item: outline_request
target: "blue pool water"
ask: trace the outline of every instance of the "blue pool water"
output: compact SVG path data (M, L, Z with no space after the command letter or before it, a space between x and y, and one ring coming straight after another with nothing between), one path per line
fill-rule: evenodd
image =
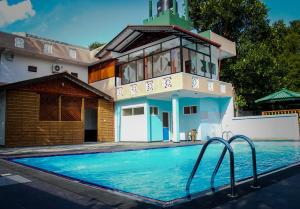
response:
M172 148L167 148L133 151L106 153L71 155L48 157L14 159L13 161L30 166L90 183L111 188L138 195L162 201L170 201L179 198L185 197L185 186L196 159L201 149L202 145L191 146ZM258 173L262 173L291 164L295 163L300 161L300 143L292 142L256 142ZM191 193L207 190L210 186L210 178L219 156L223 148L222 144L213 144L208 149L205 155L191 186ZM241 142L237 142L232 144L235 154L235 165L236 179L243 179L252 176L252 165L250 149L247 144ZM229 168L228 155L223 163L216 178L216 186L220 186L229 184Z

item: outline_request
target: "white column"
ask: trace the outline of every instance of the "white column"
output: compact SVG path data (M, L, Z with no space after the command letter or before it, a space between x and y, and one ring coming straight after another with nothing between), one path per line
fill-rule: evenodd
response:
M172 141L176 143L178 143L180 142L179 127L179 100L178 96L173 96L172 99L172 114L173 130Z

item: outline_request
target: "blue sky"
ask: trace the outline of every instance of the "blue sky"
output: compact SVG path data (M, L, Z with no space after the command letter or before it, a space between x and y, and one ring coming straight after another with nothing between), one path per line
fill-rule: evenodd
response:
M57 0L0 0L0 30L8 32L26 32L44 37L66 42L83 46L87 46L94 41L107 42L127 25L132 24L142 24L143 19L147 18L148 10L148 0ZM271 22L282 18L287 22L296 19L300 19L300 11L299 13L300 4L300 0L264 0L270 10L270 16ZM183 4L183 0L179 0L179 5Z

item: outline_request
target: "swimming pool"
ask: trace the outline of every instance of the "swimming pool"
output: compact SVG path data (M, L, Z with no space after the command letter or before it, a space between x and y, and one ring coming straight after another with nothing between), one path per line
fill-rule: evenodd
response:
M167 202L186 197L185 188L189 176L196 160L201 149L202 145L181 147L152 149L133 151L126 151L106 153L83 154L43 157L21 158L10 159L14 162L49 172L69 178L75 179L84 183L90 184L132 195L160 201ZM260 174L292 164L300 161L300 143L296 142L281 142L255 142L257 154L257 165L258 173ZM208 149L205 155L191 186L191 193L201 192L210 188L210 178L223 148L222 144L212 144ZM235 169L236 179L239 180L252 176L252 169L251 152L249 147L246 143L240 142L236 142L231 144L235 152ZM229 171L228 153L216 177L215 185L219 186L228 185L230 180Z

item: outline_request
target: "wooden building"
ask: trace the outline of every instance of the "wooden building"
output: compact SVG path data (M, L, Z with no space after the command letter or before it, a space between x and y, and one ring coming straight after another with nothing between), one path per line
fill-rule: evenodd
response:
M110 142L114 141L114 105L111 97L66 72L5 85L0 87L0 95L1 99L0 108L0 145L8 147L32 146L75 144L82 144L85 142Z

